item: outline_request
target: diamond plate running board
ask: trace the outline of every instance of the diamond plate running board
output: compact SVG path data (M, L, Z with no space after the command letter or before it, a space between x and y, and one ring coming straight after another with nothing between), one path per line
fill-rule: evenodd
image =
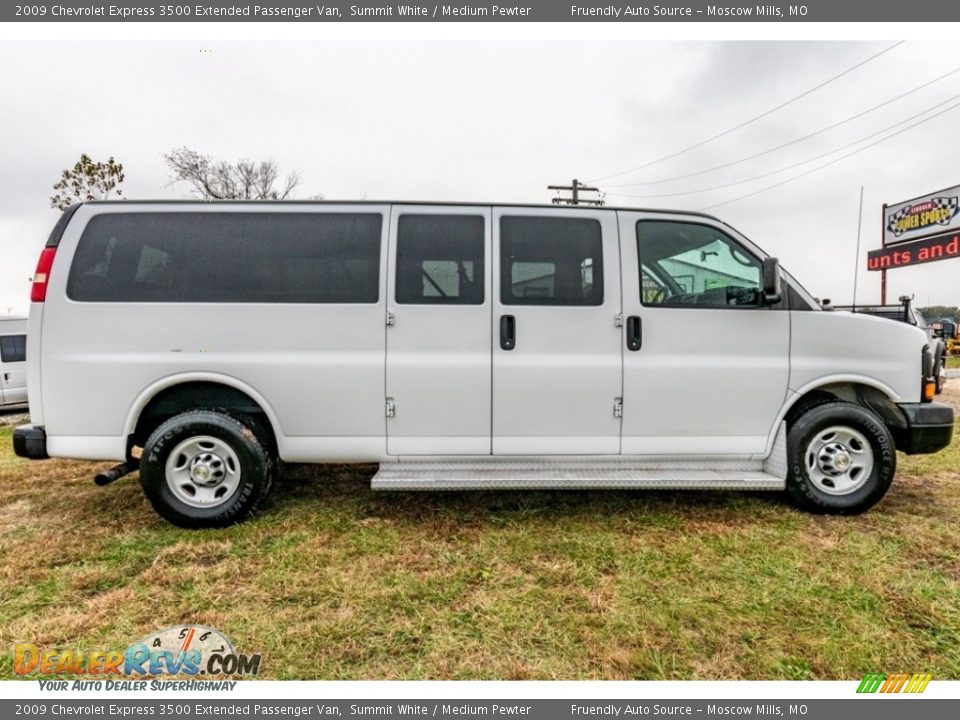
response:
M726 470L686 469L682 467L650 469L637 464L617 463L504 463L494 462L436 463L384 463L370 482L373 490L426 491L440 490L531 489L665 489L784 490L784 480L762 470Z

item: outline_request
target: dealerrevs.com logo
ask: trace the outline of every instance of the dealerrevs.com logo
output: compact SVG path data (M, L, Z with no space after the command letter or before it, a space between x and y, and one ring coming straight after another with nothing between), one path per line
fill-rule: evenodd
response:
M17 675L34 675L47 676L80 675L140 677L169 675L204 676L256 676L260 669L261 655L238 653L228 638L215 629L197 625L170 627L129 645L123 650L43 650L35 645L26 643L16 644L14 651L14 670Z

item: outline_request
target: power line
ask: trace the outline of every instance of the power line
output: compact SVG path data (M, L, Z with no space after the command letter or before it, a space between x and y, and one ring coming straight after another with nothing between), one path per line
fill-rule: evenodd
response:
M670 154L635 167L619 172L596 178L587 182L596 182L620 176L655 165L678 156L705 145L749 125L782 109L822 88L872 61L897 47L906 41L899 41L849 68L794 97L766 111L720 133Z
M699 210L706 210L742 200L784 185L823 169L903 133L959 107L959 102L933 115L910 126L829 162L780 182L737 197L707 206Z
M693 177L728 168L763 156L801 142L816 136L857 119L943 80L950 76L960 72L960 66L946 73L872 107L801 137L746 157L709 168L676 176L641 182L616 184L605 186L609 188L634 187L660 184Z
M747 183L784 172L818 160L859 144L863 142L909 122L928 113L933 110L959 98L960 94L956 94L907 118L868 135L859 138L851 142L832 149L826 152L786 166L750 177L718 185L690 190L649 195L627 194L608 192L611 196L639 199L655 199L685 196L704 193L728 188Z

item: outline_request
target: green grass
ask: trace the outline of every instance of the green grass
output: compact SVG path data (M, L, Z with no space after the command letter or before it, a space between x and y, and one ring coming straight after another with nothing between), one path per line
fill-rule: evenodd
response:
M888 497L870 513L854 518L817 517L796 511L775 494L578 492L431 494L374 494L367 488L372 466L289 466L265 506L251 521L226 530L190 532L165 524L148 508L134 477L100 489L90 481L98 464L62 461L28 462L12 457L9 428L0 428L0 678L13 677L12 646L19 641L60 648L120 648L156 629L189 621L214 626L230 637L241 652L262 652L265 678L537 679L645 678L854 679L868 672L930 672L939 678L960 678L960 532L960 439L944 454L900 459L900 474Z
M949 369L953 369L960 368L960 356L956 355L946 357L946 367Z

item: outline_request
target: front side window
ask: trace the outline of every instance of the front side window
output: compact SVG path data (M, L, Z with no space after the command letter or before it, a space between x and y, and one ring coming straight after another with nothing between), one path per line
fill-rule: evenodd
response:
M0 361L5 363L24 362L26 359L26 335L14 335L0 336Z
M501 218L500 229L501 265L501 302L505 305L533 305L590 306L603 304L603 267L601 226L597 220L578 218L509 216Z
M484 267L485 231L484 218L477 215L442 215L407 214L399 216L397 232L396 301L400 304L457 304L478 305L484 302Z
M720 230L706 225L664 221L639 221L637 225L637 238L642 277L641 300L644 305L664 306L757 307L763 305L761 263Z
M317 303L376 303L378 299L382 215L377 213L137 212L104 214L94 217L85 228L73 260L68 279L67 294L71 300L97 302Z

